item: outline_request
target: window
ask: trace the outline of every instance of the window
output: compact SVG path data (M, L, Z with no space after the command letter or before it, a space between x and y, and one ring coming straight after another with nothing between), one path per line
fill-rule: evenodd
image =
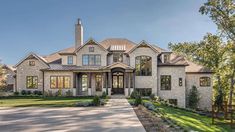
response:
M165 63L169 62L170 58L170 55L166 54L164 56L164 63Z
M179 86L182 86L183 84L183 82L182 78L179 78Z
M123 62L123 53L113 53L113 62Z
M176 106L177 104L177 99L168 99L169 103L172 104Z
M72 65L73 63L73 56L68 56L67 59L67 63L68 65Z
M83 65L89 65L89 56L87 55L83 55L82 62L83 60Z
M169 75L161 75L160 80L161 78L161 90L171 90L171 76Z
M151 76L152 74L152 61L151 57L147 56L140 56L136 57L136 76Z
M200 81L199 79L200 83L200 86L204 87L208 87L212 84L211 83L210 77L200 77Z
M53 88L70 88L70 81L71 83L70 78L69 76L51 76L50 79L50 87Z
M94 47L89 47L89 52L94 52Z
M88 88L88 76L86 75L82 75L82 92L87 92Z
M26 87L29 88L38 88L38 77L36 76L27 76L26 79Z
M96 66L102 65L101 64L101 55L83 55L82 62L83 60L83 65Z
M102 76L100 75L96 75L95 77L96 87L96 91L102 91Z
M29 66L35 66L35 61L29 61Z

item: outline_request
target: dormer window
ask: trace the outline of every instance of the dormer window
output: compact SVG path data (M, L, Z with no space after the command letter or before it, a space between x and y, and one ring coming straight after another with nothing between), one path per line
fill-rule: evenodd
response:
M121 53L113 53L113 62L123 62L123 54Z
M68 65L73 65L73 56L68 56L67 61Z
M35 66L35 61L29 61L29 66Z
M165 63L169 62L170 58L170 55L168 54L164 54L163 57L164 55L163 60L164 58L164 63Z

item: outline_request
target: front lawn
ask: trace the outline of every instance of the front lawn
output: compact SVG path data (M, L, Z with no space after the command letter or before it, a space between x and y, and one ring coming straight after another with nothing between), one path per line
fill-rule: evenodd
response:
M0 98L0 107L28 107L32 106L47 107L72 107L76 106L76 103L81 102L92 102L93 97L43 97L34 97L26 96L24 97L8 97Z

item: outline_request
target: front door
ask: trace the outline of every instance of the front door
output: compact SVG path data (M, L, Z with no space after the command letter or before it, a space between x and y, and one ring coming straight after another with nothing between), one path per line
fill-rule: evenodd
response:
M124 76L122 72L114 72L112 78L112 83L113 81L112 87L113 85L112 89L112 93L115 94L124 94Z

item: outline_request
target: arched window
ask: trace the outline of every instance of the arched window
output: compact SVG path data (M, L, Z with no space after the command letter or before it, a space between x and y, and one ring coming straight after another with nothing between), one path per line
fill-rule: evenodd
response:
M200 83L200 86L205 87L209 87L211 85L211 81L210 77L200 77L200 81L199 79Z
M148 56L139 56L135 58L136 62L136 67L135 65L136 71L136 76L151 76L152 74L152 58Z

